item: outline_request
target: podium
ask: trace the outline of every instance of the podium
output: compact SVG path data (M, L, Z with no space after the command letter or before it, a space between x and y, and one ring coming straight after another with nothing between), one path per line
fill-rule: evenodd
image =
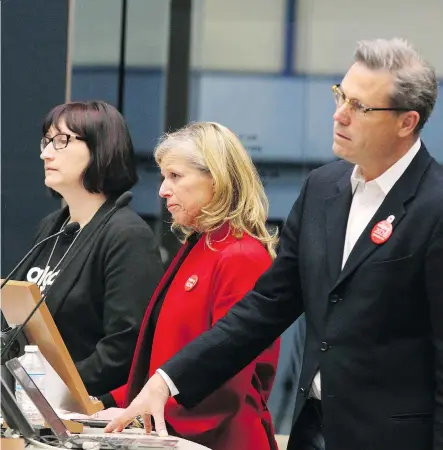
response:
M65 344L44 301L26 325L23 331L29 343L38 346L42 354L67 387L76 406L75 411L87 415L91 415L103 409L103 404L99 401L90 398ZM1 309L6 319L10 325L19 325L24 322L41 298L40 290L36 284L28 282L11 280L2 288L1 303Z

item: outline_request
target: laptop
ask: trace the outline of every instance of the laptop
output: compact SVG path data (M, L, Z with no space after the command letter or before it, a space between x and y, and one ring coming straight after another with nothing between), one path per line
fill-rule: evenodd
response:
M96 434L71 434L62 421L23 367L20 361L16 357L5 363L7 368L22 387L43 417L60 443L68 448L94 448L94 443L97 443L96 447L105 450L142 450L161 449L168 450L176 448L178 444L178 439L164 439L148 435L131 435L119 433L115 433L102 435Z
M18 405L16 401L14 393L11 390L6 379L1 373L1 399L2 425L2 430L6 422L8 429L5 433L5 437L17 437L18 434L26 439L34 439L38 436L35 430L29 422Z

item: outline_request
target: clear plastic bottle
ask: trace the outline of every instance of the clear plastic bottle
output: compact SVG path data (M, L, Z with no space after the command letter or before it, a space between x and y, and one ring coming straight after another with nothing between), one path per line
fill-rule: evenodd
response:
M45 363L37 345L25 345L25 354L19 359L22 365L37 386L41 392L45 395ZM44 419L40 413L19 383L16 383L15 393L17 402L29 422L34 425L44 425Z

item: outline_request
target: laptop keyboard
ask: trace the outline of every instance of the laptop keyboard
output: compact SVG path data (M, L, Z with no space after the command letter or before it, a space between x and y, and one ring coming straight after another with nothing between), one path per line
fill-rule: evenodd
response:
M118 450L127 449L133 450L141 449L139 450L160 449L172 449L176 447L178 440L169 440L154 438L142 438L144 439L133 437L118 437L94 435L95 436L89 436L81 437L79 436L69 440L69 442L82 448L82 444L86 442L96 442L100 444L100 449L107 450L120 449Z

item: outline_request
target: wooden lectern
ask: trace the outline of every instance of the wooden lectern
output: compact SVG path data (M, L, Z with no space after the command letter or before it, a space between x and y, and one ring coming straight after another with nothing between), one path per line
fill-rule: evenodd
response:
M63 340L45 303L43 302L23 330L27 339L30 344L38 345L39 350L66 385L79 409L77 412L84 414L91 415L103 409L103 404L99 401L90 398ZM19 325L23 323L41 298L40 290L36 284L28 282L11 280L2 288L1 303L1 309L9 324Z

